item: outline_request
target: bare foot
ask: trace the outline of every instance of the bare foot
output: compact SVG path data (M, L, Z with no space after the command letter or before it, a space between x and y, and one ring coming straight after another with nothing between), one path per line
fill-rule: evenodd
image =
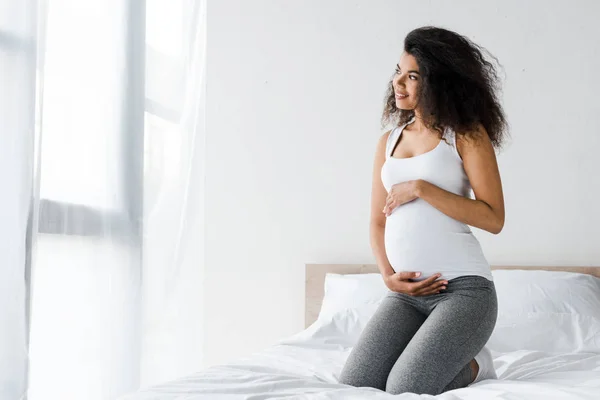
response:
M472 359L470 363L472 373L471 376L472 376L471 383L475 380L479 371L479 366L475 359Z

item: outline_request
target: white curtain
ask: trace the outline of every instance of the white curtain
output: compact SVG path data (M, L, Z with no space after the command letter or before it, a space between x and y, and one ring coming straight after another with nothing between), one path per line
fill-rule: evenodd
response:
M0 399L20 399L25 392L27 383L29 284L31 259L32 225L31 221L34 155L35 96L37 38L37 10L35 0L0 0L0 211Z
M138 388L196 371L202 366L203 170L204 138L205 0L46 0L37 7L27 7L22 0L0 0L10 5L2 15L0 34L17 23L27 48L22 56L28 68L10 70L23 82L10 93L4 84L0 87L0 116L10 112L11 119L0 121L3 127L11 130L12 144L19 146L0 173L14 179L16 187L7 187L2 201L13 207L1 210L12 218L12 226L1 225L2 246L10 247L6 265L0 266L2 285L10 285L10 307L1 313L1 323L12 328L0 340L12 353L2 357L0 372L11 370L2 390L28 391L28 400L113 399ZM20 23L16 17L16 8L24 18ZM28 220L32 233L27 236ZM19 101L16 114L14 99Z

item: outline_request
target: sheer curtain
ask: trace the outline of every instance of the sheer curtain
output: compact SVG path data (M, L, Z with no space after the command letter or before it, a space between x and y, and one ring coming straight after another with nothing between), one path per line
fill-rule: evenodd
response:
M35 0L0 0L0 181L1 185L0 206L0 399L20 399L25 392L26 387L29 293L29 279L31 260L32 225L31 219L34 154L35 88L37 41L37 9Z
M2 326L1 395L8 400L28 389L29 400L68 399L112 399L146 385L158 383L202 368L203 198L205 22L205 0L46 0L38 5L34 0L0 0L3 8L0 17L1 77L11 83L0 87L0 123L12 136L2 135L1 154L3 182L9 182L2 199L1 245L7 264L0 267L3 305L0 315Z

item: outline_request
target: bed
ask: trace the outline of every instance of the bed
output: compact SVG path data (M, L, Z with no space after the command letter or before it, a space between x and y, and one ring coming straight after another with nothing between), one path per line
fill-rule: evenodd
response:
M395 396L373 388L356 388L338 383L338 376L353 345L387 289L382 282L375 265L337 264L308 264L306 268L305 329L263 350L226 364L211 367L192 375L160 385L150 387L124 397L119 400L296 399L429 399L452 400L467 399L600 400L600 267L559 267L493 266L492 270L499 300L499 317L494 333L486 345L491 351L498 380L482 380L468 387L450 391L434 396L407 393Z

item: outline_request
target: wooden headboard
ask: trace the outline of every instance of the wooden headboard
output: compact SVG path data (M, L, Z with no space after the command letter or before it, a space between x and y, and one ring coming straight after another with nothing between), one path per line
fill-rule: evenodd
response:
M317 319L321 306L324 294L324 284L326 273L345 274L379 273L377 266L373 264L306 264L305 269L305 327L309 326ZM560 266L553 267L537 266L491 266L492 270L512 269L525 270L537 270L560 271L573 272L587 274L600 278L600 267L594 267Z

